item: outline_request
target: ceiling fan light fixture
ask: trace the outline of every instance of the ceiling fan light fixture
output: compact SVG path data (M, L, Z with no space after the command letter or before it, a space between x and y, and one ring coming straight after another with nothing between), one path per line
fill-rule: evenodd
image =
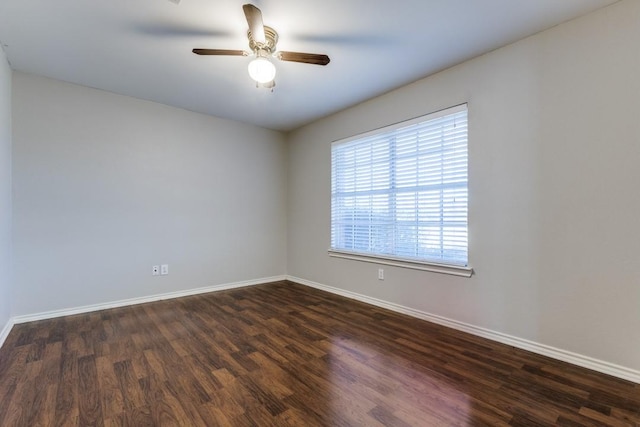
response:
M251 4L244 4L243 8L248 27L247 35L249 43L249 50L209 49L196 48L191 51L195 54L202 55L252 56L253 60L248 65L248 72L250 76L256 83L256 87L263 87L273 90L275 83L276 68L270 59L274 57L281 61L295 62L325 66L331 61L326 54L318 54L298 52L278 51L276 47L278 40L278 33L271 27L264 25L262 19L262 13L259 8ZM181 0L168 0L172 2Z
M274 80L276 73L276 69L273 63L264 57L257 57L250 62L248 66L248 72L251 78L258 83L263 84L268 83Z

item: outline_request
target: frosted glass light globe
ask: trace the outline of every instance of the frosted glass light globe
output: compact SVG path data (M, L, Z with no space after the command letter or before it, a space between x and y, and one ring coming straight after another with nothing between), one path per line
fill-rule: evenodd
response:
M267 83L274 80L276 73L276 69L273 63L263 57L258 57L251 61L248 66L248 71L251 78L257 82L262 84Z

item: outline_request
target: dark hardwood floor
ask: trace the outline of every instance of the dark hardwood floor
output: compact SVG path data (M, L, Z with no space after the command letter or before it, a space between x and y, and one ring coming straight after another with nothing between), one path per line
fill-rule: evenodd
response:
M203 426L226 425L251 426L407 426L499 425L640 426L640 386L450 329L289 282L276 283L16 325L0 351L0 426Z

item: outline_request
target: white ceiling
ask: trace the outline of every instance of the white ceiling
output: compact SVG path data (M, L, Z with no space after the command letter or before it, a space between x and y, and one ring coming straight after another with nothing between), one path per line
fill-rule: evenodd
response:
M289 130L568 20L612 3L618 0L364 0L253 0L262 11L265 25L274 27L281 36L277 48L282 50L329 54L331 62L327 67L277 61L276 90L256 89L246 70L248 57L198 56L191 52L192 48L248 49L247 25L240 0L181 0L178 5L169 0L0 0L0 40L13 69L19 70L278 130Z

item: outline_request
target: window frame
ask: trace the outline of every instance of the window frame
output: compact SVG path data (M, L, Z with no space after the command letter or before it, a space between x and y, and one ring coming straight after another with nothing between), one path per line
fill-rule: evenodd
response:
M471 277L473 270L469 262L469 246L468 242L469 230L469 224L468 209L469 205L468 194L468 175L469 171L468 154L468 139L469 131L467 127L467 156L466 172L467 176L466 185L467 194L466 215L466 222L467 244L466 249L467 263L463 265L452 263L443 263L422 258L405 257L371 252L361 252L340 248L332 248L333 230L334 224L333 217L334 197L333 192L334 166L333 155L335 146L369 138L399 130L406 127L434 120L463 111L467 111L467 125L468 127L468 106L466 102L452 107L440 110L411 119L396 123L332 142L331 147L331 184L330 243L328 251L329 256L339 258L373 263L453 275L464 277Z

